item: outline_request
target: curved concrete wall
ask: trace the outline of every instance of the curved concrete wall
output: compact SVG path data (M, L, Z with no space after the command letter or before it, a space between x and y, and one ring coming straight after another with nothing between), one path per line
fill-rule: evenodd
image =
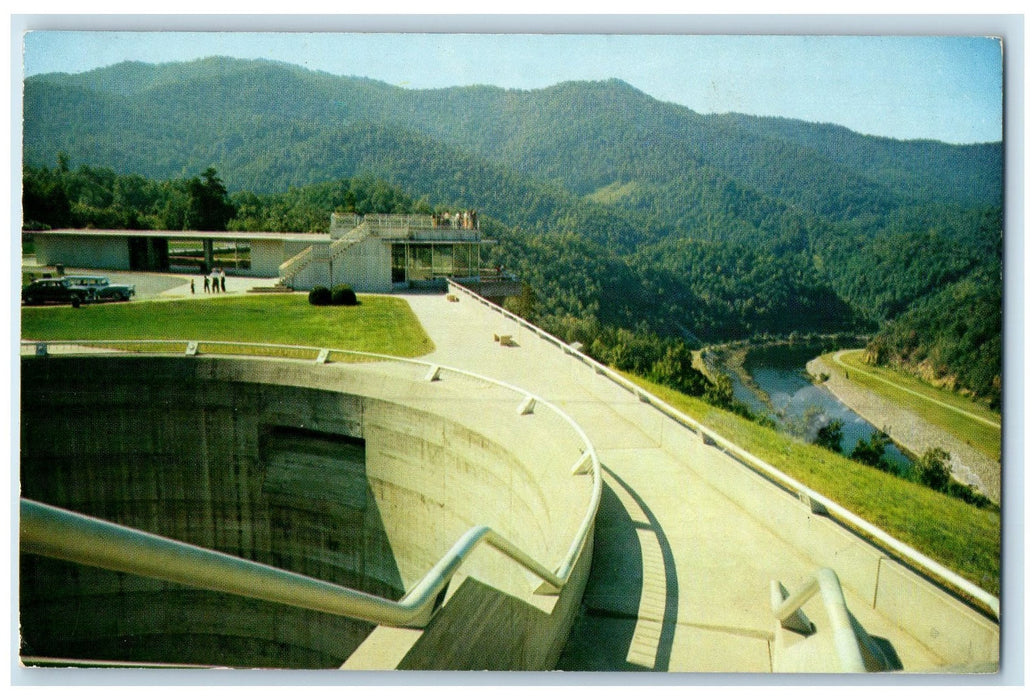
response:
M426 368L400 363L320 365L290 361L168 357L54 357L22 359L22 496L395 599L401 597L472 525L489 525L552 569L562 560L590 503L591 477L569 474L584 447L569 424L548 410L518 415L519 394L498 386L443 372L443 381L423 381ZM30 556L21 556L22 655L270 667L338 667L350 656L374 625ZM537 578L484 546L459 570L432 625L409 640L402 667L549 668L557 657L581 594L591 548L585 548L576 575L560 597L533 596ZM494 609L506 626L507 648L479 643L468 625L492 619Z

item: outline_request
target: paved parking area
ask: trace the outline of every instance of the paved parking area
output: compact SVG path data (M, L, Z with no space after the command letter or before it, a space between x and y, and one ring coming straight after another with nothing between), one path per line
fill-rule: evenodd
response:
M203 277L199 274L172 272L168 273L101 270L81 268L65 268L65 274L86 274L107 276L112 283L134 285L136 290L134 300L139 301L160 298L185 298L191 296L190 282L194 281L194 296L205 297ZM227 294L239 294L246 293L254 287L273 286L276 280L234 274L226 276ZM36 267L34 258L24 257L22 263L23 270L34 271ZM53 268L39 268L50 274L55 275Z

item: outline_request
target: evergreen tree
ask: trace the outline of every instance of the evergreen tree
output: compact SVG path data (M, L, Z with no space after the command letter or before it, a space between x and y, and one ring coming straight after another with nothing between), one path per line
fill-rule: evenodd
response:
M201 178L195 177L190 179L187 184L187 190L190 198L187 214L184 220L184 230L223 231L227 229L227 224L235 213L235 208L229 199L227 191L214 168L209 167L202 174Z

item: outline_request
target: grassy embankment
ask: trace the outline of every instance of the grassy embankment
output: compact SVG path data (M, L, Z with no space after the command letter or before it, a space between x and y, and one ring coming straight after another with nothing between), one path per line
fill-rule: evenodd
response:
M801 441L714 407L705 402L637 377L626 376L668 403L766 462L915 548L989 592L998 595L1000 583L1000 517L998 512L980 509L916 484L850 460L836 453Z
M35 340L107 340L166 339L298 345L355 350L414 358L432 351L433 345L405 300L388 297L359 295L359 306L311 306L303 294L267 294L181 301L86 305L76 309L67 306L23 308L21 338ZM242 346L228 348L220 346L218 352L258 353L312 359L314 352L255 350ZM331 360L345 360L349 357L332 353ZM132 344L131 349L149 349L141 344ZM198 348L206 352L203 341Z
M856 350L824 355L823 359L832 367L846 370L851 381L922 416L931 423L947 431L995 460L999 460L1001 455L1001 416L986 406L954 392L930 385L906 373L887 368L868 365L863 360L863 350Z

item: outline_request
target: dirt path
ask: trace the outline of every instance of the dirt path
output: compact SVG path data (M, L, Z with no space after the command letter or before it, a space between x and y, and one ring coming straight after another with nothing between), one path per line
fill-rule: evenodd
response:
M846 351L839 351L833 355L833 361L845 370L850 369L909 394L957 413L975 421L997 428L1001 429L1001 423L991 420L923 394L912 390L872 373L864 371L857 366L850 368L842 361L842 356Z
M806 365L812 376L828 375L829 379L824 384L839 400L872 424L886 431L894 441L918 456L930 448L939 447L950 453L952 473L956 479L970 485L996 502L1000 502L1001 468L999 463L957 437L930 423L921 416L846 379L843 369L839 370L821 358L815 358Z

